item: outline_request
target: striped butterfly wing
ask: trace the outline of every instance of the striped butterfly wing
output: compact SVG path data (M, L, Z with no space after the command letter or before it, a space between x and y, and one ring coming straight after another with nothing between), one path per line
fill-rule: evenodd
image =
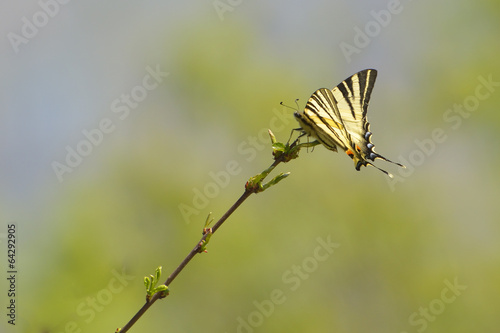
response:
M305 133L314 137L330 150L337 151L337 146L342 148L354 161L356 170L360 170L360 166L373 165L368 160L373 161L378 158L394 163L374 151L374 145L370 140L372 134L369 130L369 125L366 115L371 94L377 74L375 69L366 69L355 74L348 78L331 90L323 88L314 92L308 101L303 113L296 112L295 116ZM387 171L377 168L392 177ZM395 163L403 167L400 163Z
M322 88L313 93L306 105L304 113L304 117L308 124L304 127L313 127L310 131L303 127L306 132L315 137L328 148L336 151L336 146L340 147L347 152L358 146L365 152L368 144L364 134L367 130L369 125L366 120L366 115L368 104L375 80L376 76L376 70L364 70L350 77L331 90Z
M366 115L371 95L377 75L377 71L373 69L368 69L359 72L353 75L342 82L331 90L340 113L347 132L350 134L351 143L350 148L356 148L356 144L360 148L362 152L370 158L370 153L373 146L370 141L369 124Z
M313 93L306 105L304 113L300 113L296 112L295 115L303 130L309 135L314 137L327 148L336 152L338 146L347 151L349 144L349 134L346 130L333 94L329 89L322 88Z

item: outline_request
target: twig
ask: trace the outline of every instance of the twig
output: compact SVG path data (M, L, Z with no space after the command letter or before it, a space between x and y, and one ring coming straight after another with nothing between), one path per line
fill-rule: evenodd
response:
M287 177L289 173L282 173L274 178L262 186L262 182L277 165L282 162L286 162L298 157L299 150L303 147L312 147L319 143L314 142L310 143L298 144L298 139L290 145L287 144L277 143L275 138L271 131L269 131L273 145L273 153L275 160L272 165L261 173L251 178L245 185L245 191L240 197L216 223L213 227L208 230L204 229L204 233L201 239L174 271L173 271L165 282L165 286L169 286L190 261L194 258L196 254L203 252L209 237L216 232L235 210L253 193L259 193ZM132 318L126 325L116 331L122 333L127 332L157 300L168 296L163 292L157 292L152 296Z

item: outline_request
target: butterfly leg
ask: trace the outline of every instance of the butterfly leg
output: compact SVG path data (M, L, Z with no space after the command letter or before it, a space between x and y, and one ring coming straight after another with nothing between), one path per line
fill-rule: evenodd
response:
M294 132L297 131L301 132L301 133L297 138L296 140L298 140L303 136L306 134L303 130L302 128L294 128L296 129L292 129L290 135L289 139L288 139L287 143L288 145L292 137Z

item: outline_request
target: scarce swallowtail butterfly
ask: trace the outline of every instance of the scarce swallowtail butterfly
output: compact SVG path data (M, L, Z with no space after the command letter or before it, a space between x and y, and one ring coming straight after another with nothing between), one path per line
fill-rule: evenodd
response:
M378 158L405 168L402 164L391 161L375 152L374 145L371 141L370 125L366 116L368 105L377 74L375 69L366 69L351 76L332 89L321 88L313 93L309 99L303 112L296 111L294 115L301 127L302 135L312 136L328 149L336 152L338 147L342 148L354 161L355 168L359 171L361 166L371 165L393 178L392 174L373 165L369 160L373 161Z

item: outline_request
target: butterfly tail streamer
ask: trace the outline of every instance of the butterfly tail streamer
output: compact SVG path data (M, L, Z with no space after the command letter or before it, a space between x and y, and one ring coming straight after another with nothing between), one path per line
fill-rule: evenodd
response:
M369 165L379 170L387 175L388 177L393 178L394 178L393 174L392 174L387 171L380 168L369 162L366 162L366 165ZM359 169L358 170L359 172Z
M388 159L383 156L376 153L372 152L371 156L369 158L373 161L378 158L390 163L397 165L405 169L406 169L406 166L400 163L396 162L393 161ZM376 156L373 156L374 155Z

